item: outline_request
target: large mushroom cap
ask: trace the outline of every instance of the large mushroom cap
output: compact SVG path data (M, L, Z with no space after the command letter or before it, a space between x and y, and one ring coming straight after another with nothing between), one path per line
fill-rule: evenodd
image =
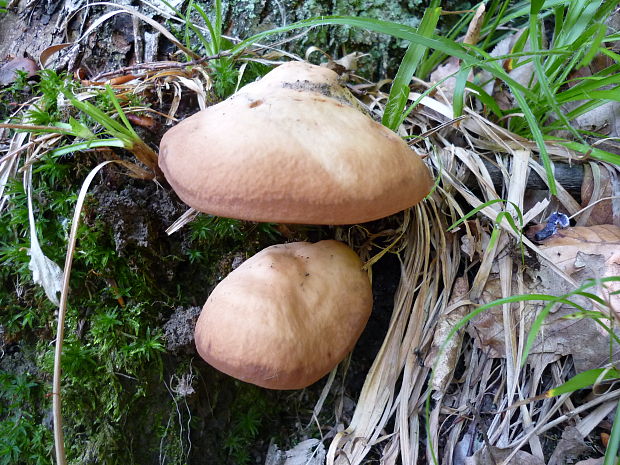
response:
M241 380L271 389L296 389L305 387L315 382L325 375L351 351L366 324L372 308L372 293L367 273L362 270L362 263L354 251L340 242L331 240L314 243L299 242L272 246L256 254L228 275L211 293L198 320L195 332L197 350L203 359L219 370Z
M198 210L216 215L255 221L312 224L350 224L364 222L388 216L418 203L430 190L432 181L425 165L401 138L363 113L351 95L338 84L338 75L331 70L301 62L291 62L276 68L259 81L248 85L232 97L186 119L165 133L160 146L160 165L168 181L184 202Z

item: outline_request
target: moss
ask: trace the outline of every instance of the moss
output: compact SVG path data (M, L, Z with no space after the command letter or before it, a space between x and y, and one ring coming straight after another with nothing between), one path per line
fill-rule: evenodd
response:
M164 229L186 209L165 190L148 181L129 179L116 169L106 169L98 177L85 208L72 275L63 360L63 398L67 452L72 463L158 463L164 455L166 463L195 463L199 462L240 464L257 461L274 435L285 448L292 439L280 433L282 422L298 422L295 407L304 396L304 405L312 405L316 391L297 395L269 392L233 380L214 371L191 353L165 353L161 328L176 307L202 306L210 288L229 271L235 258L244 257L279 239L271 226L202 216L171 238ZM51 444L48 395L53 361L52 341L55 333L55 309L40 287L33 285L28 265L28 214L22 182L14 181L7 187L12 202L0 215L0 323L4 337L0 349L21 355L29 369L22 379L13 367L0 367L7 371L0 374L0 392L18 392L11 386L23 386L15 397L0 396L0 430L16 417L23 428L9 443L11 463L48 463ZM55 263L63 263L69 224L81 180L99 160L96 153L58 157L47 154L35 166L33 181L37 232L44 251ZM332 14L369 16L416 25L420 3L370 0L325 2L281 0L282 11L265 1L242 0L225 3L228 33L245 37L251 32L283 24L282 12L287 23L313 16ZM397 62L405 44L358 29L316 27L291 47L302 56L307 46L315 45L337 57L356 49L373 53L364 63L368 76L382 75ZM45 124L69 117L57 107L58 86L64 84L64 77L45 72L36 91L45 97L35 122ZM245 75L246 81L265 71L261 64L250 64ZM193 393L176 389L189 372ZM110 102L100 98L93 101L109 110Z

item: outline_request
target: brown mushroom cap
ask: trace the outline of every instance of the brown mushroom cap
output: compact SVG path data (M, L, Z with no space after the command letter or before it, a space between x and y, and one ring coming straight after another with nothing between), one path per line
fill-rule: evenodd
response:
M185 203L203 212L244 220L310 224L350 224L364 222L394 214L419 202L430 190L432 181L426 166L401 138L363 113L354 98L338 84L338 75L331 70L301 62L291 62L274 69L261 80L248 85L232 97L186 119L165 133L160 146L160 166L170 184Z
M372 292L367 273L362 270L362 263L356 253L343 243L330 240L316 243L299 242L272 246L253 256L232 272L212 291L196 324L195 339L197 349L202 358L220 371L246 382L273 389L299 389L316 382L340 362L352 349L364 328L372 308Z

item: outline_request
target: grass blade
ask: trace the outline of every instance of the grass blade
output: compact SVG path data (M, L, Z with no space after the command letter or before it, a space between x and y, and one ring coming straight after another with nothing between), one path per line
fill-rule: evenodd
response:
M553 171L552 163L548 154L544 138L540 126L527 102L522 94L517 89L510 86L515 99L518 103L531 130L533 138L536 143L539 150L539 154L546 173L549 189L551 195L557 195L557 188Z
M110 85L106 85L106 92L118 114L126 128L127 132L136 139L139 139L139 137L133 128L133 127L129 122L116 97Z
M576 142L561 142L561 146L562 145L570 149L583 154L589 156L598 160L610 163L620 166L620 155L615 153L610 152L583 144Z
M579 133L570 123L558 105L555 94L550 87L546 71L543 66L541 56L535 54L532 58L536 75L538 81L538 85L543 92L546 102L564 125L573 135L578 140L583 140ZM542 5L542 1L532 2L532 8L529 21L530 33L530 47L533 52L537 52L541 50L539 24L537 15Z
M383 125L396 132L400 124L402 115L407 103L409 92L409 84L423 56L428 49L425 47L421 47L411 42L400 65L391 87L390 92L382 120ZM432 6L426 10L418 31L423 37L430 37L435 29L442 10ZM435 0L433 4L439 3Z
M589 387L599 383L605 380L616 379L620 378L620 371L613 368L601 368L584 371L576 375L561 385L546 392L546 397L553 397L567 393L571 393L577 390Z
M612 428L604 458L603 465L613 465L617 464L617 460L620 443L620 420L616 414ZM620 399L616 408L616 412L620 412Z

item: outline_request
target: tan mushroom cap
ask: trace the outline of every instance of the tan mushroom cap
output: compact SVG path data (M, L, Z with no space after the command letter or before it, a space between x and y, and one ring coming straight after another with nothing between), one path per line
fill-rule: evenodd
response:
M352 349L367 323L372 307L372 292L368 277L357 254L343 243L330 240L316 243L299 242L272 246L259 252L229 274L211 293L197 322L195 333L195 343L202 358L218 370L243 381L272 389L297 389L305 387L317 381L337 365Z
M299 62L291 62L274 69L259 81L246 86L233 96L186 119L168 131L161 140L159 164L168 181L183 201L198 210L216 215L246 220L306 224L352 224L378 219L398 212L418 203L430 190L432 183L427 167L399 136L364 114L351 94L338 84L338 74L325 68Z

